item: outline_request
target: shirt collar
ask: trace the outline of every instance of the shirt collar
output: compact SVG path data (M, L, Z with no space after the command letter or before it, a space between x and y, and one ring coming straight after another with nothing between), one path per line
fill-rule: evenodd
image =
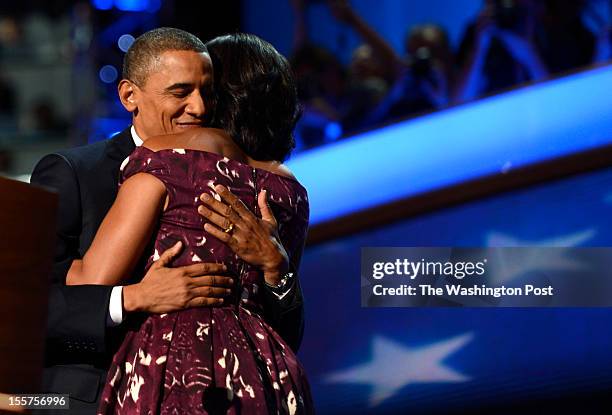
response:
M132 138L136 146L137 147L142 146L143 142L143 141L139 136L136 131L134 125L132 125L130 130Z

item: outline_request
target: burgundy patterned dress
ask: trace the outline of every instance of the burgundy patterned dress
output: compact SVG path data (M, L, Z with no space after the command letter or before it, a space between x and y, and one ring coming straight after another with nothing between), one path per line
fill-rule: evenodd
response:
M144 414L266 414L270 413L293 414L313 413L313 406L309 387L304 370L287 344L262 318L261 288L264 283L262 274L239 258L226 246L203 230L204 220L197 212L200 193L208 192L219 200L213 189L216 184L225 185L253 211L257 213L257 193L266 188L270 198L270 204L279 224L279 236L293 263L299 263L307 228L309 211L306 190L296 181L205 151L178 149L154 151L140 146L122 163L120 184L134 174L144 172L154 175L165 184L170 201L162 216L147 267L178 240L183 242L184 249L172 265L181 266L201 262L224 262L236 279L235 295L219 308L196 308L160 315L151 315L129 332L114 357L102 396L99 413Z

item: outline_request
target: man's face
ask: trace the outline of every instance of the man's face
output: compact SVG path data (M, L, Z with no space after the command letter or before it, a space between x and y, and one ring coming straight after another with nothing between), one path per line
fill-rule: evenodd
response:
M143 140L158 135L175 133L202 126L207 108L208 99L212 91L212 64L208 54L191 51L168 51L163 53L149 74L144 84L140 86L134 86L134 97L136 108L133 112L133 122L137 132Z

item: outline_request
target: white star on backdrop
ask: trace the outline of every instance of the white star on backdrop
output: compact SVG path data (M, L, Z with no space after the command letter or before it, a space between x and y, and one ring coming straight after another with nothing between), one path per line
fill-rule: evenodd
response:
M504 251L498 251L499 258L495 263L499 265L492 272L490 280L494 285L500 286L530 272L575 271L585 269L585 264L566 257L568 249L551 250L545 257L536 250L527 250L523 252L504 253ZM596 232L593 228L583 231L538 241L521 240L501 233L491 232L487 238L487 246L498 247L549 247L568 248L577 246L592 238Z
M493 231L488 233L486 239L485 246L494 247L531 247L535 246L546 247L575 247L592 238L593 238L596 233L595 229L592 228L570 234L558 236L543 240L537 241L523 240L501 233Z
M473 336L472 332L455 337L422 347L410 348L381 336L374 336L372 345L373 353L372 359L366 363L332 373L326 376L326 381L332 383L342 383L365 384L373 386L368 398L370 408L378 405L393 395L406 385L417 383L462 382L470 380L469 376L464 375L445 365L442 361L469 342Z

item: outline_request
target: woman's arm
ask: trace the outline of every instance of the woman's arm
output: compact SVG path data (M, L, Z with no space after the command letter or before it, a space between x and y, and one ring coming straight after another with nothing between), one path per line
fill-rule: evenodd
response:
M163 183L152 175L145 173L138 173L123 183L119 190L118 196L103 221L90 247L81 261L74 261L68 273L66 280L67 285L97 284L102 285L115 285L129 276L136 264L149 240L164 206L166 195L166 189Z

